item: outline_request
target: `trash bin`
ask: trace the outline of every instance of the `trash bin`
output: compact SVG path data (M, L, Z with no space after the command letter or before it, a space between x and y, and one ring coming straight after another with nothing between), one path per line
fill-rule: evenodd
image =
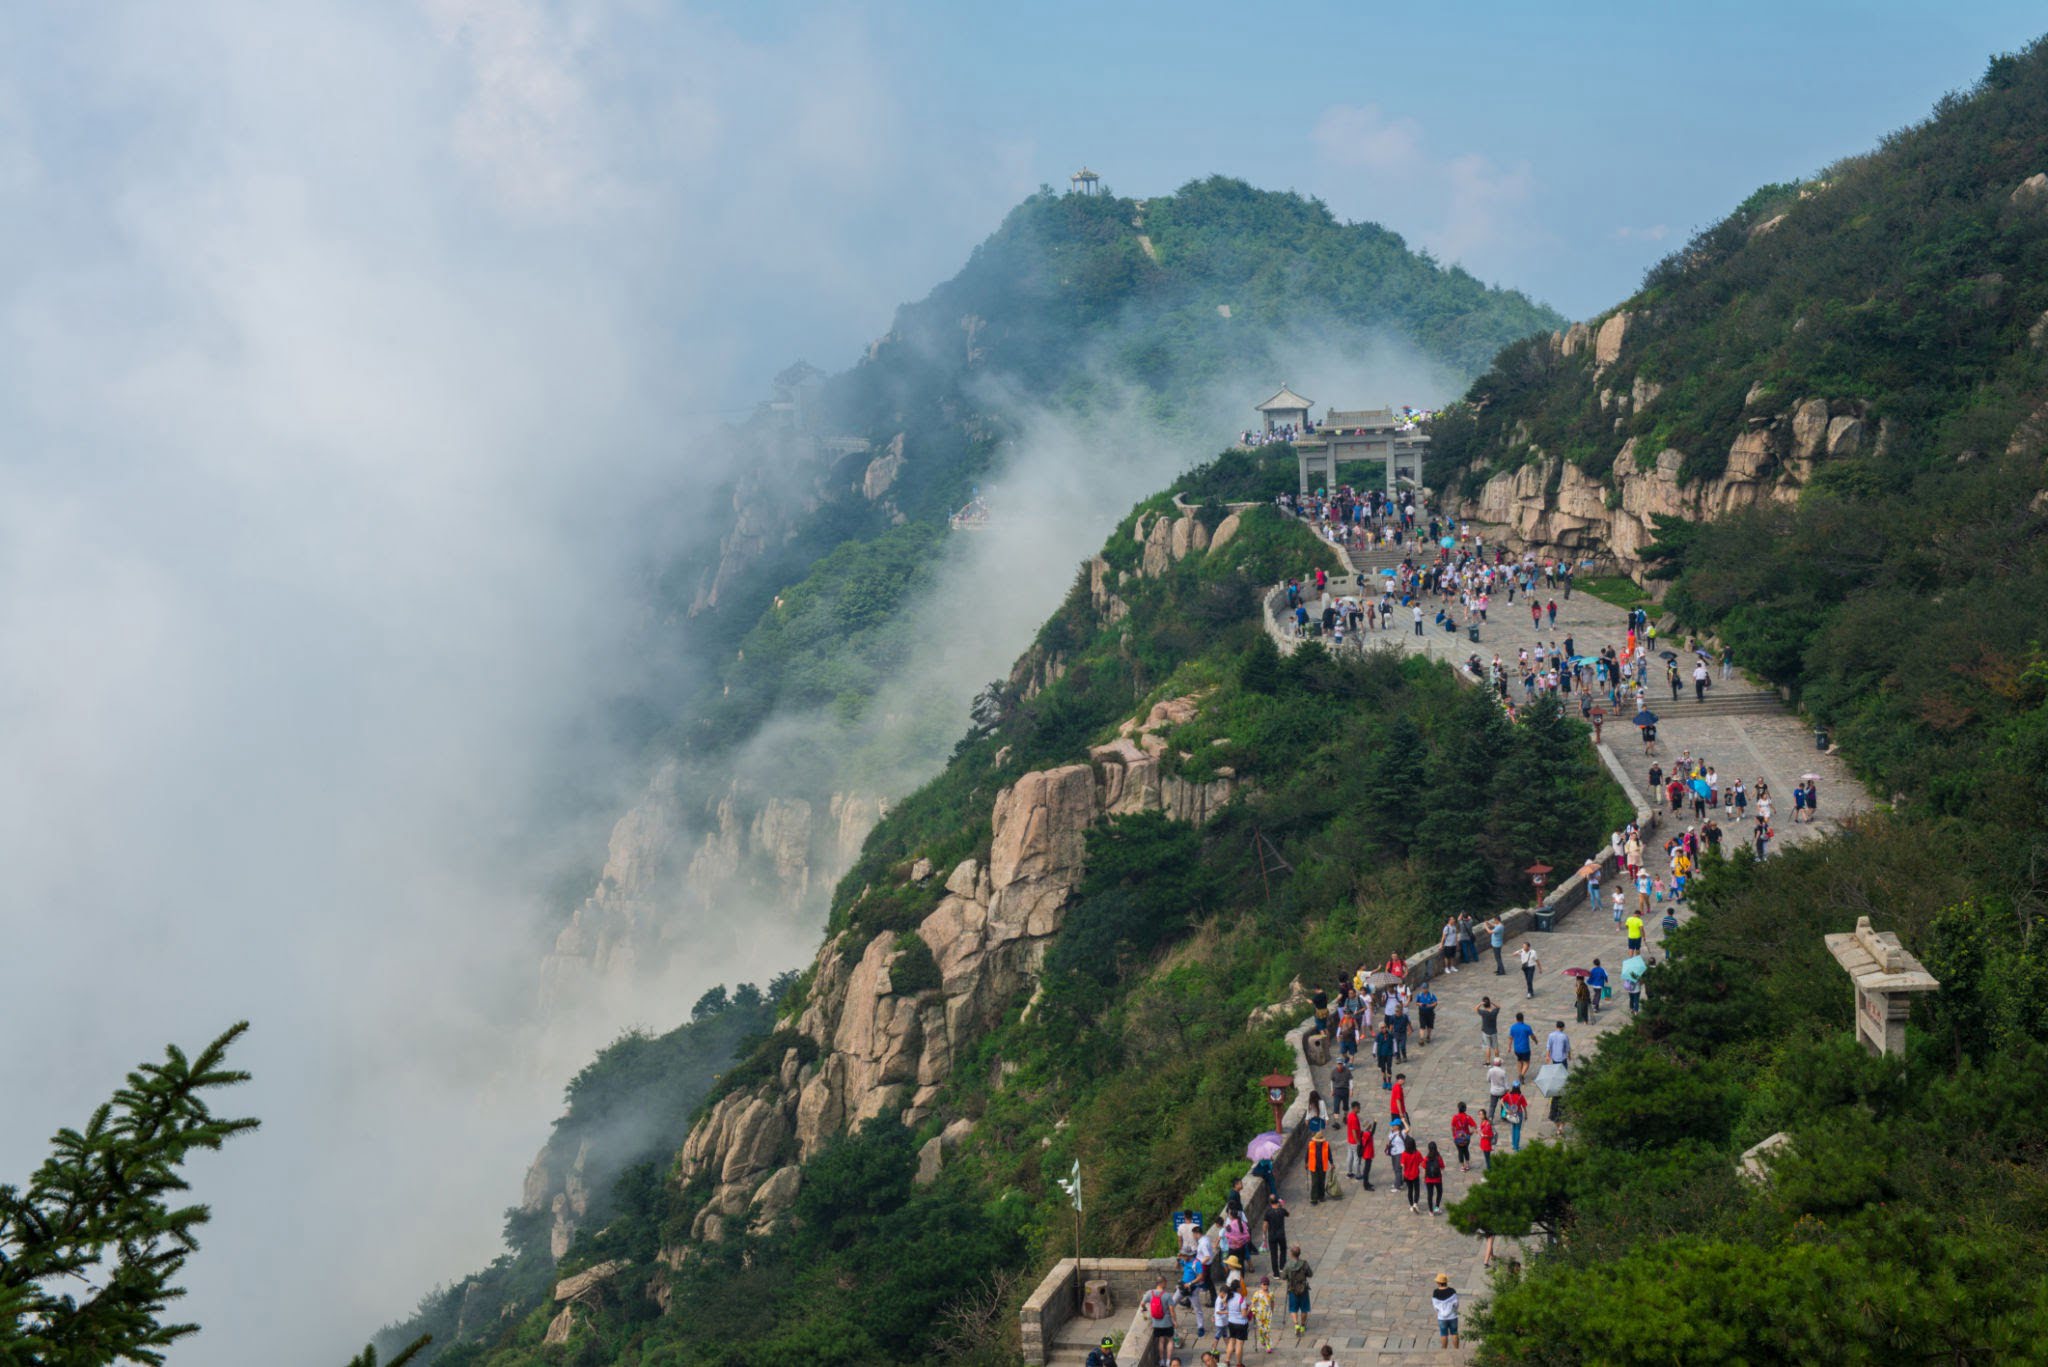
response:
M1537 931L1547 933L1553 931L1557 913L1553 907L1543 907L1536 910L1534 914L1534 926Z
M1830 732L1824 727L1816 727L1814 733L1814 741L1817 750L1825 752L1829 747L1830 741Z
M1467 629L1468 638L1472 642L1477 644L1480 640L1480 627L1476 624L1468 624Z

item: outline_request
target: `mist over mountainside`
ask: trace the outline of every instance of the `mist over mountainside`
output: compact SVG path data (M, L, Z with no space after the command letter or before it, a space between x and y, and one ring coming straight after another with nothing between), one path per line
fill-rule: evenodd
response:
M664 720L651 716L649 795L615 834L609 866L547 963L549 999L572 1012L603 982L662 976L678 936L712 935L737 905L807 934L829 889L886 803L927 774L952 744L969 700L1009 664L1017 645L1057 601L1069 569L1121 509L1255 418L1250 408L1283 378L1337 402L1431 402L1452 393L1503 343L1558 324L1554 313L1409 251L1397 236L1371 224L1341 224L1316 202L1216 177L1148 201L1043 191L1015 209L955 277L905 308L859 364L831 378L801 363L778 377L775 400L728 438L736 448L729 528L661 572L662 605L690 656L713 661L715 676ZM990 512L984 529L949 536L948 519L980 492ZM785 965L757 961L744 972L763 975Z
M2002 58L1920 125L1806 183L1767 187L1652 272L1643 291L1611 315L1509 344L1436 426L1430 480L1513 545L1595 555L1636 576L1671 640L1711 632L1744 667L1802 697L1894 804L1769 858L1708 858L1638 1021L1572 1068L1569 1143L1532 1143L1451 1212L1455 1228L1517 1237L1529 1263L1485 1290L1483 1361L1633 1360L1648 1304L1666 1341L1747 1360L1944 1354L1960 1322L1985 1354L2024 1356L2043 1334L2039 1202L2048 1137L2033 1100L2048 1077L2048 970L2039 945L2048 676L2038 635L2048 583L2048 46ZM774 992L775 1025L705 1087L687 1138L616 1183L603 1221L552 1226L567 1303L548 1301L531 1231L491 1273L429 1299L405 1331L434 1328L459 1367L524 1367L564 1350L591 1364L681 1365L714 1341L734 1363L1014 1362L1014 1312L1035 1274L1069 1249L1068 1165L1085 1164L1091 1251L1162 1252L1162 1210L1216 1207L1264 1113L1248 1081L1287 1062L1268 1003L1379 948L1429 937L1449 906L1505 906L1525 860L1569 862L1633 814L1554 699L1529 703L1508 726L1487 695L1414 658L1276 652L1257 615L1260 587L1331 560L1328 547L1269 508L1182 510L1172 493L1272 477L1242 452L1144 499L1114 526L933 778L883 813L835 889L816 961ZM820 386L823 409L868 446L841 454L758 553L755 588L714 699L674 735L679 773L719 756L785 802L935 743L868 710L1003 565L982 562L951 591L923 530L1032 433L1065 432L1086 493L1122 488L1101 452L1144 453L1126 412L1171 432L1203 398L1135 379L1152 352L1119 321L1082 366L1041 358L1036 383L1071 407L1055 421L988 384L978 343L1026 335L994 325L957 281L874 349L869 367L904 356L898 403L862 409L862 368ZM1873 1059L1847 1036L1848 990L1821 937L1877 914L1943 982L1917 1006L1905 1054ZM1117 231L1027 282L1142 279L1173 261L1161 200L1144 206L1150 251ZM1198 291L1155 313L1204 376L1229 375L1219 301ZM850 532L826 555L774 570L771 552L837 517ZM1095 226L1099 206L1059 196L1025 205ZM1270 887L1246 851L1270 837L1288 874ZM1776 1134L1766 1182L1739 1177L1744 1151ZM950 451L939 472L890 495L925 450ZM808 651L843 622L868 655Z
M828 896L890 804L930 775L957 743L972 699L1002 677L1119 511L1255 421L1251 407L1284 378L1324 401L1427 403L1449 396L1503 342L1559 323L1555 313L1417 255L1377 225L1339 223L1315 202L1217 177L1150 201L1042 192L1016 208L955 277L908 306L856 366L833 377L799 363L777 378L774 398L724 438L735 454L728 530L662 570L655 637L672 628L680 657L713 661L713 676L666 717L645 709L649 790L613 830L605 868L542 967L549 1011L585 1021L617 1020L620 1001L692 1001L710 971L761 981L792 967L823 921ZM540 1158L508 1233L527 1297L548 1248L565 1249L590 1216L585 1191L601 1191L638 1152L578 1165L579 1144L558 1139ZM481 1293L465 1290L423 1321L475 1329ZM989 510L985 528L956 532L949 519L978 494Z

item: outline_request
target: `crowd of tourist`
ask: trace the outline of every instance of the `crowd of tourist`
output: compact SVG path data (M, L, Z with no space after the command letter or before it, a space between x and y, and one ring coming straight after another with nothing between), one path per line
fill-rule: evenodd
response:
M1253 449L1274 444L1289 443L1314 433L1319 426L1311 419L1302 424L1277 424L1269 430L1247 429L1242 432L1239 442L1243 447Z
M1445 1175L1451 1163L1483 1182L1497 1152L1519 1152L1535 1097L1547 1097L1547 1120L1563 1128L1554 1086L1539 1088L1546 1066L1568 1071L1574 1060L1571 1024L1593 1025L1620 993L1631 1015L1642 1008L1652 930L1673 930L1702 862L1741 842L1763 859L1776 835L1774 797L1765 779L1724 778L1713 761L1688 749L1667 763L1659 757L1652 690L1660 678L1678 706L1688 685L1696 703L1735 671L1732 654L1694 639L1664 650L1646 611L1632 608L1617 640L1583 645L1569 626L1555 637L1560 600L1570 601L1579 567L1563 558L1490 546L1467 525L1437 514L1414 491L1393 495L1347 488L1276 500L1334 546L1400 548L1400 563L1346 580L1318 569L1286 581L1284 620L1296 636L1346 647L1393 629L1471 631L1508 606L1529 612L1537 640L1485 661L1473 653L1464 664L1513 717L1544 694L1576 707L1600 744L1604 726L1617 717L1641 731L1652 811L1612 833L1605 854L1583 868L1590 911L1610 910L1616 951L1585 966L1547 969L1571 983L1569 1009L1531 1020L1547 968L1533 940L1513 947L1501 918L1451 914L1439 930L1437 976L1411 985L1407 961L1397 954L1309 993L1315 1020L1303 1040L1312 1062L1327 1063L1329 1082L1306 1099L1308 1204L1344 1200L1346 1183L1374 1193L1376 1170L1398 1209L1424 1219L1443 1216ZM1276 1190L1255 1229L1235 1183L1220 1213L1179 1212L1174 1218L1179 1274L1145 1302L1154 1342L1136 1361L1179 1367L1183 1331L1190 1329L1202 1364L1239 1365L1248 1346L1268 1354L1289 1328L1297 1346L1309 1340L1315 1270L1289 1235L1290 1211ZM1521 1011L1497 988L1469 1006L1478 1026L1481 1070L1466 1097L1418 1095L1408 1070L1412 1052L1432 1048L1445 1024L1434 983L1491 965L1493 976L1522 980ZM1423 1286L1442 1348L1459 1345L1459 1294L1446 1272ZM1792 789L1794 822L1817 820L1819 775L1807 774ZM1317 1367L1336 1367L1336 1353L1324 1344ZM1263 1249L1271 1272L1256 1270Z

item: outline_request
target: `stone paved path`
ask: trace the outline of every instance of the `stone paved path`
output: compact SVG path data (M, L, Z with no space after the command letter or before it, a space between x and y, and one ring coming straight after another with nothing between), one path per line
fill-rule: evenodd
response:
M1448 1273L1468 1309L1488 1292L1482 1242L1458 1235L1444 1218L1410 1214L1404 1197L1395 1197L1384 1153L1374 1163L1375 1192L1346 1179L1341 1201L1310 1207L1305 1172L1284 1173L1279 1186L1293 1212L1289 1234L1318 1271L1309 1334L1297 1348L1286 1331L1271 1362L1310 1364L1320 1343L1332 1343L1345 1367L1414 1362L1418 1357L1448 1362L1469 1361L1473 1350L1440 1351L1429 1297L1437 1272ZM1602 1033L1623 1026L1628 1013L1621 995L1588 1026L1573 1019L1573 983L1561 970L1588 966L1597 954L1616 975L1626 946L1609 915L1581 906L1548 934L1532 936L1543 961L1533 1001L1526 996L1508 944L1506 976L1495 976L1489 957L1435 980L1440 1028L1428 1047L1410 1041L1409 1106L1421 1141L1436 1140L1447 1161L1445 1204L1456 1202L1481 1175L1476 1164L1471 1174L1457 1170L1448 1121L1461 1099L1476 1113L1486 1099L1484 1055L1473 1007L1484 994L1503 1004L1502 1035L1519 1009L1538 1033L1537 1057L1554 1022L1564 1020L1577 1058L1590 1053ZM1659 753L1667 762L1687 750L1713 762L1725 780L1767 781L1778 804L1774 824L1781 843L1812 838L1870 801L1836 756L1817 753L1808 727L1742 679L1722 681L1718 671L1707 706L1681 701L1650 707L1659 713ZM1512 661L1517 650L1538 640L1522 594L1512 606L1500 600L1475 647L1463 633L1385 631L1373 644L1424 652L1460 667L1470 653ZM1539 633L1545 644L1571 635L1581 654L1621 642L1626 630L1623 609L1577 591ZM1625 722L1605 727L1604 757L1641 808L1651 804L1639 734ZM1809 825L1793 824L1788 794L1806 772L1819 773L1825 820ZM1386 1135L1386 1096L1369 1061L1354 1096ZM1537 1092L1523 1141L1555 1133ZM1518 1256L1517 1245L1501 1239L1497 1257ZM1662 934L1652 925L1648 948L1656 955ZM1327 1069L1317 1069L1317 1083L1329 1095ZM1376 553L1364 565L1369 574L1384 558ZM1254 1277L1270 1269L1263 1256Z
M1285 1173L1279 1187L1292 1212L1289 1234L1317 1270L1309 1339L1290 1357L1291 1334L1283 1335L1277 1361L1311 1363L1321 1342L1333 1343L1344 1366L1411 1361L1416 1353L1461 1362L1471 1353L1439 1353L1429 1295L1437 1272L1446 1272L1468 1305L1487 1294L1482 1242L1456 1234L1445 1217L1410 1214L1405 1196L1395 1196L1384 1153L1373 1163L1374 1192L1346 1180L1341 1201L1310 1206L1306 1173ZM1419 1046L1412 1032L1407 1074L1410 1115L1422 1142L1436 1141L1447 1162L1445 1203L1457 1201L1481 1175L1475 1142L1471 1174L1458 1170L1448 1124L1460 1100L1477 1115L1486 1101L1484 1050L1473 1008L1484 995L1503 1005L1502 1045L1515 1011L1522 1011L1538 1035L1538 1054L1555 1021L1564 1020L1576 1056L1590 1052L1598 1035L1621 1025L1628 1014L1621 995L1588 1026L1573 1020L1573 982L1562 969L1588 966L1596 955L1615 973L1627 950L1610 919L1581 909L1562 919L1553 933L1531 936L1543 961L1533 1000L1526 997L1510 944L1504 952L1508 973L1496 977L1489 957L1432 981L1440 999L1434 1043ZM1380 1147L1387 1132L1386 1095L1370 1062L1362 1086L1353 1091L1363 1114L1379 1121ZM1543 1096L1534 1090L1531 1068L1531 1121L1524 1126L1523 1142L1554 1135ZM1496 1256L1516 1256L1516 1245L1501 1239ZM1318 1088L1328 1095L1328 1070L1316 1069ZM1508 1147L1508 1129L1500 1126L1501 1151ZM1652 953L1660 936L1653 926L1650 932Z

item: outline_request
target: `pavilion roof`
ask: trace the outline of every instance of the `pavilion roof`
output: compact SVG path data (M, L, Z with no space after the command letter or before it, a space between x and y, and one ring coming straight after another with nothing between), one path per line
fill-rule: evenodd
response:
M1255 406L1256 411L1308 410L1313 402L1296 394L1284 385L1280 391L1267 401Z

